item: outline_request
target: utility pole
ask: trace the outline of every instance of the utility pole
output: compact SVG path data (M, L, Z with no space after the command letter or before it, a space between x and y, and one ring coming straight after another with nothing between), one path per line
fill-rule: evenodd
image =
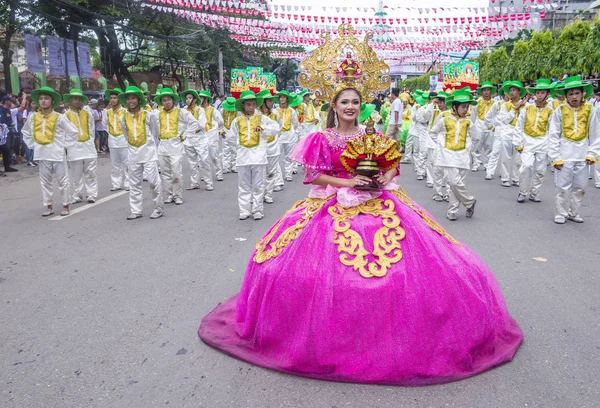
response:
M219 79L219 91L220 95L224 96L225 95L224 88L224 83L223 62L223 56L222 51L220 45L218 48L218 59Z

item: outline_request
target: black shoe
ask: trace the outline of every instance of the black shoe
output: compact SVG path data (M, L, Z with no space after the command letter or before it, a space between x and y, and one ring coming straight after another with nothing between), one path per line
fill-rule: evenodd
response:
M11 167L7 167L6 169L5 167L5 171L6 173L11 172L17 172L20 170Z

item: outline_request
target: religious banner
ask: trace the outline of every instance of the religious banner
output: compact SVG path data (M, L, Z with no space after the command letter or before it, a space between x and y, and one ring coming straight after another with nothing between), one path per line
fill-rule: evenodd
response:
M249 89L246 80L246 69L231 69L231 93L235 98L239 98L240 94L244 91Z
M91 59L90 48L89 44L81 42L77 42L78 52L78 56L80 76L82 78L92 78L92 72Z
M479 63L470 61L462 61L458 63L446 64L444 67L444 78L443 87L444 91L464 88L468 86L472 90L476 89L479 83Z
M49 74L52 75L65 76L65 64L64 43L64 39L52 36L47 36L46 40L47 50L47 54L49 65Z
M66 44L66 53L67 57L68 75L71 76L78 76L78 71L76 62L75 58L74 43L72 40L65 40Z
M25 39L26 56L28 71L36 73L45 73L46 71L42 47L42 43L41 38L32 35L26 34Z
M267 85L266 89L268 89L270 90L272 95L274 95L277 91L276 79L276 75L273 73L266 73L267 77Z
M263 68L259 67L246 67L246 76L247 80L246 81L249 89L256 93L260 92L261 86L261 79L263 72Z

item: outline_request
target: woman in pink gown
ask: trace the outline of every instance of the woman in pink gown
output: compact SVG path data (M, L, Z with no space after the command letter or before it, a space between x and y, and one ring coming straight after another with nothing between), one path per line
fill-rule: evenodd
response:
M521 330L508 312L499 287L491 271L475 253L452 237L425 211L407 196L395 182L399 171L396 167L378 176L385 189L377 192L362 191L352 188L371 182L368 178L349 172L339 159L349 140L361 134L355 121L360 109L360 95L351 88L338 93L332 103L328 130L308 135L297 147L291 156L306 168L305 184L314 184L307 199L298 202L266 232L253 253L239 294L220 304L202 320L198 333L205 343L239 359L278 371L322 380L414 386L442 383L463 379L512 360L523 338ZM334 113L337 117L337 127L332 124Z

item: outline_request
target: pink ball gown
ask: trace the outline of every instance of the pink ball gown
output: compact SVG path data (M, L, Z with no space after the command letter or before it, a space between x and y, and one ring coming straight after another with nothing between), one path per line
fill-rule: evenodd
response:
M350 188L313 186L307 199L298 202L273 225L256 245L239 294L220 304L202 320L198 333L205 343L230 355L254 364L286 373L323 380L414 386L442 383L463 379L512 360L523 339L522 331L508 312L499 287L491 271L473 251L453 238L429 215L392 182L381 192L363 192ZM340 156L349 137L328 130L307 135L294 150L292 158L306 167L305 183L312 183L321 173L346 178L353 176L341 165Z

